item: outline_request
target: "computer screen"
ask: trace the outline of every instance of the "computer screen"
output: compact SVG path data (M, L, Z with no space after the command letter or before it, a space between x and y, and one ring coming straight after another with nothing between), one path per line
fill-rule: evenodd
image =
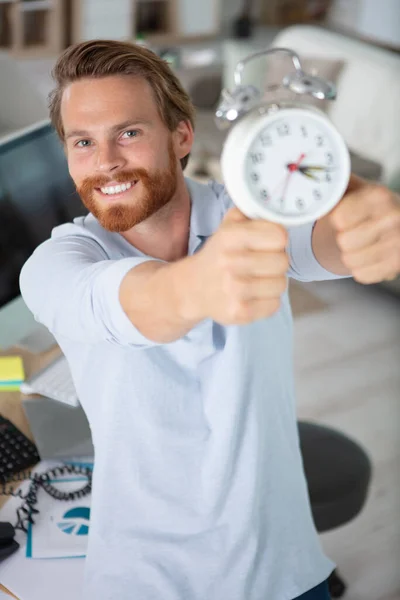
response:
M66 159L62 145L50 123L46 121L0 141L0 308L19 296L19 275L23 265L37 246L50 237L53 228L87 212L80 199L68 171Z

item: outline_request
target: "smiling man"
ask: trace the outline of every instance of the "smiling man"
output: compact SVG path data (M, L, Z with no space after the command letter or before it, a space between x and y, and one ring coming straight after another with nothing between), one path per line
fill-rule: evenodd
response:
M245 218L233 204L221 184L204 186L183 177L193 140L194 112L192 104L168 65L148 50L127 43L92 40L66 49L55 67L56 88L50 102L51 118L65 146L70 173L90 214L55 229L50 239L38 248L21 271L22 295L37 319L51 330L68 360L80 400L90 423L95 450L91 522L83 599L90 600L320 600L329 598L326 580L335 565L323 553L313 524L299 446L293 385L292 348L292 322L287 290L287 276L306 281L353 275L360 282L369 283L397 275L400 263L399 208L389 190L353 179L350 188L335 210L319 222L287 231L277 224Z

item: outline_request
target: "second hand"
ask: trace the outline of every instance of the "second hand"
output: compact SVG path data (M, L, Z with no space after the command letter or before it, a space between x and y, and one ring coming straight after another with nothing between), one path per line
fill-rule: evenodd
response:
M293 173L293 172L297 171L299 167L301 162L302 162L306 155L305 153L302 153L298 159L296 163L291 163L289 166L289 173L285 182L284 188L282 192L281 201L280 199L281 204L281 208L284 209L285 207L285 197L291 177Z

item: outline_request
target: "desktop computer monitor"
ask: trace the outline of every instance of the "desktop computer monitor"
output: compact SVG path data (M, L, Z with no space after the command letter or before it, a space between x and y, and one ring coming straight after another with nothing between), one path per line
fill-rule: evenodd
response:
M63 147L49 121L45 121L24 129L4 138L0 138L0 348L4 349L14 345L22 344L34 351L41 351L53 341L47 330L36 322L20 296L19 275L23 265L37 246L50 237L53 228L87 213L77 193L73 182L69 174Z

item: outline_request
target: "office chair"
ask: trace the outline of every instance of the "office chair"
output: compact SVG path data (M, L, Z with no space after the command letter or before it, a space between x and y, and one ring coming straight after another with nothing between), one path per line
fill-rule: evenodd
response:
M370 459L363 449L356 443L343 434L333 429L312 423L299 421L298 425L301 450L313 517L317 531L322 533L343 525L357 516L363 507L366 500L372 469ZM339 598L343 596L347 586L335 569L329 578L329 590L332 598Z

